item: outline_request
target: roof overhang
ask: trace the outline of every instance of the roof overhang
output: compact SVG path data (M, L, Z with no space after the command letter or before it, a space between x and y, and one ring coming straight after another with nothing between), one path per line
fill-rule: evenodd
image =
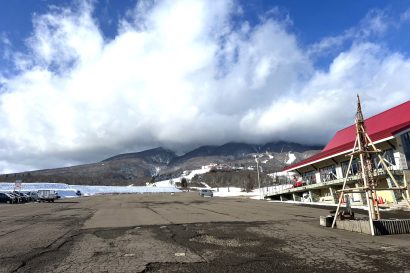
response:
M306 163L302 165L298 166L288 169L284 170L287 172L299 169L316 163L329 159L342 155L347 153L352 152L353 148L352 146L352 148L338 153L337 154L333 154L323 158L318 159L314 161ZM393 136L389 136L389 137L375 141L372 143L376 144L390 140L396 138Z

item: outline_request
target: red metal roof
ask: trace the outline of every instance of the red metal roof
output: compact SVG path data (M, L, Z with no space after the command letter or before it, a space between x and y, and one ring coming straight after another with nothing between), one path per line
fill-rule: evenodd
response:
M404 130L410 127L410 100L406 102L369 118L365 120L365 125L370 138L375 142L393 136L399 132ZM285 167L284 170L290 170L319 160L325 158L347 151L353 148L355 137L355 126L354 124L337 132L331 140L320 153L317 154L298 163Z

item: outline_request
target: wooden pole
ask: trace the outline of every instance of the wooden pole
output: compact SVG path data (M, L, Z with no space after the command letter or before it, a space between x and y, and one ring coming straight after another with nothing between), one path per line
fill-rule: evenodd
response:
M336 212L334 217L333 222L331 227L333 228L335 227L336 219L338 215L343 197L344 192L347 181L348 175L352 164L353 158L354 157L353 154L351 154L348 166L344 180L344 181L341 193L339 197L339 200ZM358 139L357 136L354 144L353 151L356 149Z
M355 123L356 127L356 133L358 140L358 148L361 167L361 170L364 187L368 187L369 183L368 179L369 179L368 175L369 171L367 163L369 162L367 157L365 161L364 155L366 147L367 142L366 137L366 133L364 124L364 120L361 108L360 98L357 94L357 110ZM369 191L365 192L368 207L369 221L370 228L372 237L375 235L374 230L373 221L376 217L373 202L373 196L369 196Z
M374 188L372 192L373 194L373 201L375 205L376 209L376 216L377 220L380 220L380 212L378 202L377 192Z
M404 185L406 189L405 191L406 193L407 199L409 199L409 191L408 184L406 176L406 172L403 172L403 175Z

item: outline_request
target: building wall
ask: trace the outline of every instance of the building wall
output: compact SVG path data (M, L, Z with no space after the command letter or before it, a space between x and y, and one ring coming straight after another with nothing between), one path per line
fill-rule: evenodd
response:
M393 204L394 202L394 195L393 191L377 191L377 196L383 198L383 201L388 204ZM389 187L389 186L386 179L385 179L378 181L378 187L381 188L385 188Z
M405 153L401 137L402 134L401 134L396 137L397 146L395 156L396 162L401 169L409 169L408 163L407 163L410 159L406 159ZM406 131L405 133L407 133Z
M333 158L314 163L311 165L299 168L298 171L303 174L315 170L316 184L320 184L324 182L320 174L320 170L329 166L334 165L337 167L335 168L337 179L343 179L345 175L342 169L341 162L347 162L350 158L345 155L340 155ZM377 144L376 147L383 151L392 149L394 158L392 158L394 166L388 165L390 167L395 170L402 170L407 168L407 160L403 151L400 137L399 136L394 139ZM317 197L312 200L326 203L338 203L338 195L336 194L336 190L340 190L343 186L339 185L338 186L324 187L325 188L310 190ZM395 202L394 194L393 191L386 190L386 191L377 191L378 197L382 198L384 203L391 204ZM357 193L350 193L349 196L353 203L358 204L363 204L364 200L363 194ZM381 179L379 183L378 187L383 188L388 188L389 184L386 179ZM358 185L350 181L348 187L353 188L358 186ZM391 157L391 151L390 153L390 159Z

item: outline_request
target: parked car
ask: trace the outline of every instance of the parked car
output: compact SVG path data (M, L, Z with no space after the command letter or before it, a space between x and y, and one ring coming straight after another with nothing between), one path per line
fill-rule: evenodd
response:
M53 202L57 199L59 198L58 194L56 191L52 190L40 190L37 192L38 196L38 202Z
M7 193L0 193L0 203L10 203L8 204L14 203L16 202L16 198L14 196Z
M202 197L208 196L209 197L213 197L213 193L212 190L206 189L202 189L199 191L199 195Z
M27 195L23 193L18 191L14 191L13 193L19 196L20 196L21 202L29 202L30 200L29 196L27 196Z
M14 192L8 192L7 194L11 196L15 199L14 202L15 203L23 203L23 201L22 197L18 194Z
M25 194L29 197L30 201L36 201L38 200L38 196L37 192L28 192Z

